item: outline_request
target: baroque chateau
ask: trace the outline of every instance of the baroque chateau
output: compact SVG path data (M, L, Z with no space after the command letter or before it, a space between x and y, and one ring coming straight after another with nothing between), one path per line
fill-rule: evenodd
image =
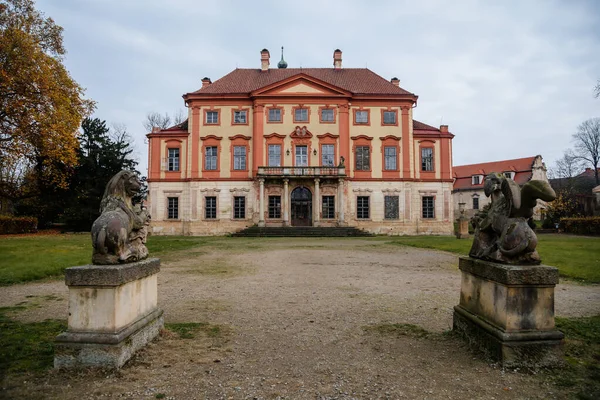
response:
M412 119L418 96L402 88L397 78L385 79L366 68L342 68L342 51L335 49L331 68L288 68L282 56L277 68L270 68L270 52L265 49L260 52L260 68L234 70L215 82L204 77L201 89L182 95L189 112L187 122L167 129L154 129L149 135L149 207L152 217L152 234L213 235L236 232L250 226L353 226L377 234L451 234L453 230L453 204L452 135L445 124L437 128Z

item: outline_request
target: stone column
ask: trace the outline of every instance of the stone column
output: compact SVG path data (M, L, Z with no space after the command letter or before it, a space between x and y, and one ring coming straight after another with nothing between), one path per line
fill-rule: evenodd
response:
M289 179L285 179L283 180L284 184L284 191L282 204L283 210L283 225L285 226L289 226L289 215L288 211L289 207L289 189L288 182L289 184Z
M265 227L264 214L264 179L262 178L258 180L260 185L259 194L259 221L258 225L261 227Z
M338 182L338 225L342 226L345 224L344 217L344 179L340 178Z
M321 205L320 196L320 178L315 178L314 181L315 181L315 185L314 196L315 198L313 202L313 226L319 226L320 222L320 203Z

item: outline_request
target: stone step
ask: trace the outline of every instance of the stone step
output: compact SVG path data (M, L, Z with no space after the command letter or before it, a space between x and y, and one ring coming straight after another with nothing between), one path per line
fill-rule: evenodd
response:
M253 226L235 233L231 235L235 237L362 237L373 236L373 235L365 231L352 227L263 227Z

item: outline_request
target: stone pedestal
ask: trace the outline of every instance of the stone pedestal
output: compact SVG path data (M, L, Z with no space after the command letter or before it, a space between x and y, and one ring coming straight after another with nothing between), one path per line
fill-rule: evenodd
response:
M532 266L520 266L500 264L467 257L459 257L459 267L462 273L460 304L454 307L453 330L464 336L471 345L483 351L506 367L535 367L556 365L562 362L561 346L564 335L555 329L554 314L554 288L558 281L558 272L556 268L542 265Z
M464 239L469 238L469 234L468 230L469 226L469 221L466 217L462 216L461 217L457 219L457 223L458 227L457 231L455 233L457 238L462 239Z
M55 368L98 367L109 368L120 368L134 353L156 337L163 326L163 311L157 307L157 278L160 267L160 259L154 258L133 263L114 265L90 265L68 268L65 272L65 280L69 290L69 307L68 330L56 338L54 364Z

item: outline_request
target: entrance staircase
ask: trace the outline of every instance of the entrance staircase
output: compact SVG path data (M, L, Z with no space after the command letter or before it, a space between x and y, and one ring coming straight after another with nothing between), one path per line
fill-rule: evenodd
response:
M370 233L354 227L263 227L253 226L232 234L233 237L367 237L374 236Z

